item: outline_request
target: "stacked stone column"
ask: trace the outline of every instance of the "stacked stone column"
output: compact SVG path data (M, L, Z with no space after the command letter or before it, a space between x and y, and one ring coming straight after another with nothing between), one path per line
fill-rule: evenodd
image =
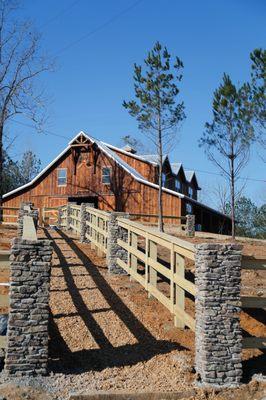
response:
M196 328L195 332L196 342L196 370L200 381L204 386L221 387L229 387L239 385L242 375L241 353L242 347L242 337L240 325L240 294L241 272L241 246L236 244L209 244L196 244L195 267L196 267L195 280L197 290L195 299L196 313Z
M89 220L89 215L86 210L86 207L89 207L94 208L94 204L92 203L83 203L81 204L80 223L80 240L82 243L86 242L86 235L88 228L86 221Z
M49 240L30 241L19 238L14 238L12 244L10 260L10 306L7 336L7 346L5 364L5 371L9 374L13 374L17 376L26 375L45 374L47 370L48 354L48 338L49 298L50 268L52 253L52 248Z
M186 225L185 232L187 237L194 237L195 235L195 215L192 215L188 214L187 216L186 214Z
M120 239L127 242L128 238L128 231L118 226L117 218L121 217L124 218L129 218L129 214L121 212L113 212L110 214L110 218L108 222L108 231L107 250L107 254L106 258L109 272L113 274L127 274L127 272L120 267L117 263L117 258L121 259L127 263L128 259L128 252L122 248L118 245L117 240Z

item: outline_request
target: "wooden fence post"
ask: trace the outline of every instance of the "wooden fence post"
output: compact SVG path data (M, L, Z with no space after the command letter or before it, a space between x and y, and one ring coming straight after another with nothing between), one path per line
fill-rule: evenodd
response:
M174 284L175 289L174 292L175 300L174 302L177 308L179 308L181 312L185 310L185 293L184 289L183 289L176 284ZM174 269L175 269L174 273L182 278L186 277L185 276L185 262L184 257L183 257L175 252L174 263ZM183 318L181 316L180 318L176 315L175 314L174 321L175 326L179 328L184 329L185 326Z
M157 262L157 244L151 240L148 239L149 257L150 258L154 261ZM149 276L148 277L148 283L151 285L156 288L157 286L157 271L153 268L150 266L149 265L148 272ZM148 292L148 298L152 298L153 297L151 293Z

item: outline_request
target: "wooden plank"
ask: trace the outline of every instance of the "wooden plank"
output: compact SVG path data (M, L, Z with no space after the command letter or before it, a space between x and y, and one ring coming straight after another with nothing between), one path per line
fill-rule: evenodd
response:
M169 269L157 261L154 260L149 257L148 260L148 265L152 267L155 270L161 274L169 279L171 279L171 273L170 269Z
M161 303L170 311L171 311L171 302L169 298L168 298L161 292L156 288L149 283L148 282L147 288L148 292L150 292L153 296L154 297Z
M176 305L174 307L174 313L176 317L178 320L182 320L184 325L189 327L192 331L195 331L195 319L188 314L182 309Z
M153 260L156 264L157 262L157 244L154 242L148 239L148 246L149 256L147 261L148 263L148 284L149 284L156 288L157 286L157 270L154 268L153 268L152 264ZM151 297L150 295L149 293L149 297Z
M134 272L138 272L137 271L138 260L135 254L129 253L130 259L130 267ZM137 234L133 232L129 232L129 236L131 239L131 241L130 245L136 250L137 250L138 244L138 238Z
M117 242L119 246L126 250L130 253L134 255L139 259L144 262L146 261L145 253L140 251L140 250L134 248L134 247L127 245L129 244L120 239L118 239Z
M255 257L243 256L241 265L242 269L247 269L247 270L251 269L256 270L266 270L266 261L265 257L263 258Z
M186 279L182 276L175 274L173 279L174 281L178 286L194 296L195 296L196 292L196 285L192 282Z
M179 277L184 279L185 275L185 264L184 257L180 256L179 254L175 253L175 273L173 278L175 283L175 304L177 308L179 311L179 313L175 314L174 322L175 326L179 328L184 329L185 325L184 319L180 318L181 314L180 310L184 311L185 307L185 291L179 286L174 278L178 278Z
M264 297L250 297L242 296L241 299L242 307L245 308L266 308L266 298Z
M247 338L243 338L242 345L244 349L250 348L261 349L266 349L266 338L264 337L245 337Z
M138 273L134 271L130 268L128 268L127 264L122 260L121 259L117 259L117 264L127 272L137 281L145 288L145 278Z
M194 260L195 246L191 243L161 232L156 229L150 228L144 225L131 221L122 218L118 218L118 225L126 229L129 229L134 232L140 235L145 237L148 232L149 236L149 239L171 250L173 243L175 246L175 251L193 260Z

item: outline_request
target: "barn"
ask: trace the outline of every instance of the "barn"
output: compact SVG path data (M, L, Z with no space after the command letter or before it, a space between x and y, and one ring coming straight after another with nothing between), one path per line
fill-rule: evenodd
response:
M158 214L158 157L154 155L140 155L128 146L122 149L103 142L81 131L71 140L66 148L45 168L30 182L4 195L3 202L5 207L18 207L21 202L30 201L38 208L49 207L57 207L73 201L79 205L83 202L92 203L99 209L110 211L122 211L148 218ZM211 208L199 202L197 196L200 189L195 172L184 169L181 163L171 163L167 155L163 157L163 213L165 217L164 222L180 224L180 220L166 217L179 217L194 213L196 220L196 229L211 232L230 233L231 227L230 218Z

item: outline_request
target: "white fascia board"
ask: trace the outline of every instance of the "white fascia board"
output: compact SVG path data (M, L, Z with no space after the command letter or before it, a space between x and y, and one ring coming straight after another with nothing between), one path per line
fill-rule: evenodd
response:
M145 159L139 155L128 152L122 149L115 146L109 144L105 142L102 142L103 144L112 150L114 150L122 153L123 154L134 158L147 163L149 164L158 165L156 162L150 161Z

